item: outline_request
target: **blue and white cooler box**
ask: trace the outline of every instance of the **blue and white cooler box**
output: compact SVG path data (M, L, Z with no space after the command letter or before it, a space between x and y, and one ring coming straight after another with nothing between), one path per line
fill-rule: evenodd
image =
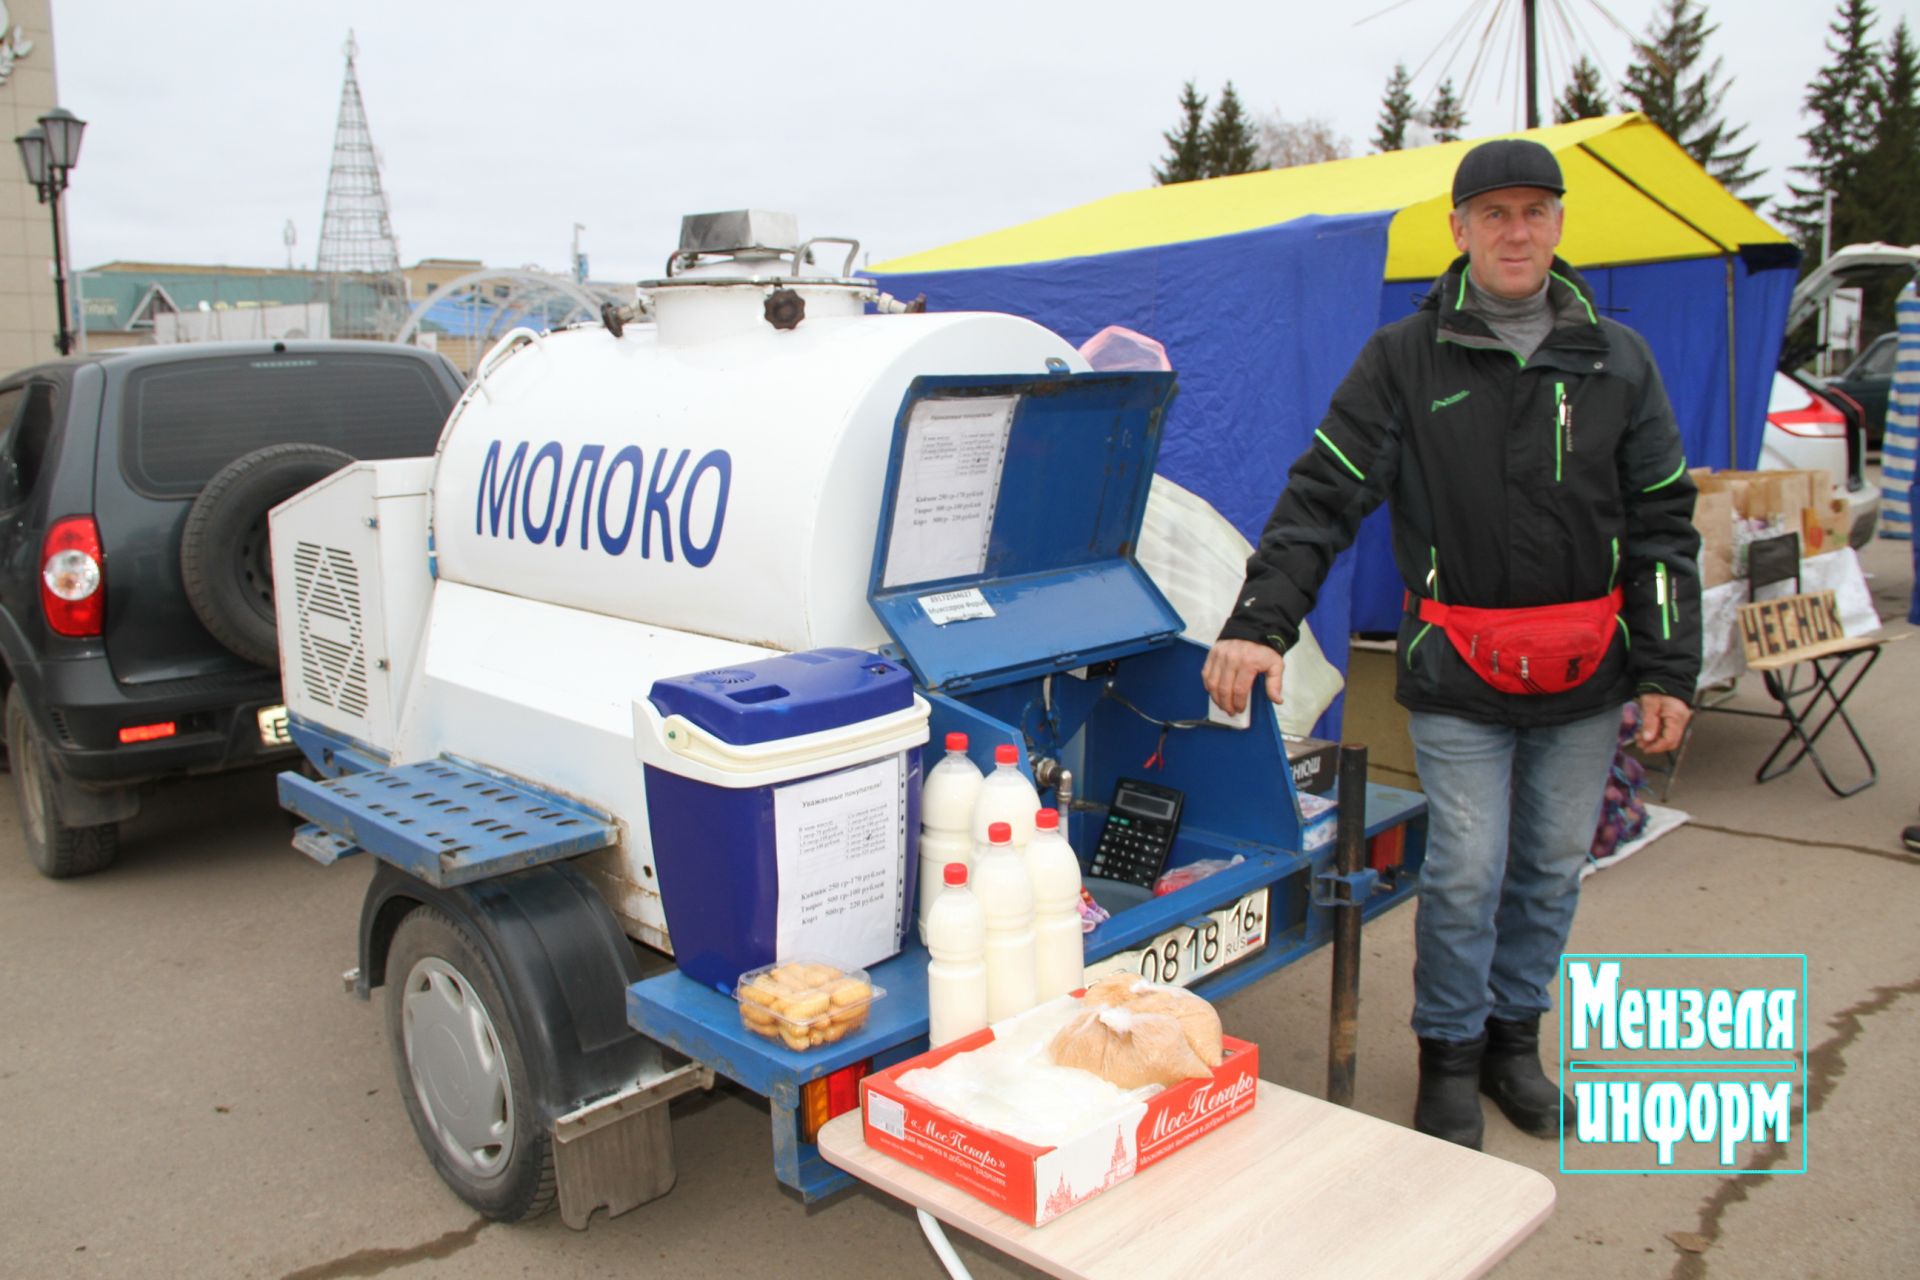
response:
M828 957L845 967L867 967L898 953L913 919L923 744L927 741L929 708L903 665L859 649L824 647L653 682L647 702L636 704L636 738L642 756L651 839L666 919L679 969L696 981L730 994L740 973L800 954Z

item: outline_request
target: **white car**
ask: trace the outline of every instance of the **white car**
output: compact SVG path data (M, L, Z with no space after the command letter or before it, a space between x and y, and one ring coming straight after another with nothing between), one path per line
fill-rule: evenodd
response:
M1878 527L1880 490L1866 481L1867 411L1838 387L1817 386L1797 373L1775 372L1759 462L1759 469L1824 470L1832 478L1832 496L1847 501L1853 516L1849 542L1855 549L1866 545ZM1838 288L1856 286L1892 273L1904 277L1920 272L1920 247L1875 243L1848 245L1837 250L1796 285L1790 301L1786 327L1789 334L1812 318ZM1797 363L1807 352L1786 354L1784 363Z
M1773 380L1759 464L1760 470L1818 470L1828 473L1834 497L1848 502L1852 520L1848 544L1858 549L1872 539L1878 523L1880 492L1864 479L1865 435L1864 412L1855 404L1850 414L1835 391L1815 389L1796 374L1776 371Z

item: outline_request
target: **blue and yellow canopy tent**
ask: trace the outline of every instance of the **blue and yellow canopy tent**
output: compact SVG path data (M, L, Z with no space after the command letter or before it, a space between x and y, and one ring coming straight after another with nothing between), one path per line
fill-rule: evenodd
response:
M1159 471L1207 499L1250 538L1256 539L1293 459L1306 447L1339 379L1375 326L1407 315L1456 255L1447 226L1452 171L1475 140L1124 193L1023 224L878 265L872 272L896 297L924 293L933 310L990 309L1025 315L1079 343L1108 324L1125 324L1166 344L1182 389L1168 420ZM1638 329L1649 340L1673 400L1690 462L1718 467L1754 464L1798 258L1791 241L1724 189L1659 129L1635 113L1526 131L1557 154L1567 182L1567 229L1560 253L1587 276L1601 309ZM1393 630L1401 600L1380 511L1325 585L1310 621L1330 658L1344 667L1348 632Z

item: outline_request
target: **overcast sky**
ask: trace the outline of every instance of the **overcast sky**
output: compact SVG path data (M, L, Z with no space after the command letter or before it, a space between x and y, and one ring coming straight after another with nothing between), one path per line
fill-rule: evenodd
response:
M317 245L350 26L359 40L358 75L404 262L435 255L563 270L576 221L596 279L657 276L685 213L752 206L796 211L803 234L856 236L875 263L1149 184L1185 79L1212 95L1230 78L1252 112L1326 117L1364 153L1394 61L1421 66L1415 91L1428 94L1461 37L1447 37L1472 12L1473 29L1451 64L1456 86L1465 81L1493 5L1517 12L1520 0L1259 0L862 2L660 4L647 0L311 0L300 5L259 0L53 0L60 102L90 123L68 198L75 264L130 260L284 266L283 226L296 226L295 261L311 265ZM1821 65L1832 0L1713 0L1711 49L1734 79L1724 113L1759 142L1760 192L1783 192L1787 166L1801 161L1805 85ZM1559 13L1592 38L1581 42L1618 79L1628 62L1627 41L1593 0L1540 0L1551 70L1565 64ZM1468 104L1471 135L1519 127L1516 40L1492 48ZM1634 33L1644 29L1659 0L1607 0L1605 10ZM1883 3L1881 33L1916 6Z

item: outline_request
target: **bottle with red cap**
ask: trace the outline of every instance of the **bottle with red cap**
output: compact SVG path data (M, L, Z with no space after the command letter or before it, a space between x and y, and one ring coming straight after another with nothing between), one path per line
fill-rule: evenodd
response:
M1011 831L1011 842L1015 848L1024 850L1034 832L1034 816L1039 807L1039 798L1033 784L1019 769L1019 748L1011 743L1001 743L995 749L996 768L984 778L972 815L972 834L976 847L988 843L991 825L1005 822Z
M1060 815L1054 808L1041 808L1036 815L1036 833L1024 852L1033 889L1034 911L1036 994L1041 1003L1084 986L1084 936L1078 909L1082 880L1078 859L1060 828Z
M1031 1008L1037 1001L1032 883L1023 850L1012 845L1010 824L999 821L990 824L987 843L976 849L972 879L973 889L984 914L988 1020L993 1023Z
M986 925L981 904L970 889L968 865L953 861L941 869L942 876L926 926L926 941L930 954L928 977L929 1040L937 1047L987 1026L987 970L984 957Z
M922 786L917 919L921 941L926 943L929 917L933 902L941 895L943 871L949 863L959 862L970 868L975 843L971 828L972 816L982 784L982 773L968 756L968 736L963 732L950 732L945 737L946 755L928 773Z

